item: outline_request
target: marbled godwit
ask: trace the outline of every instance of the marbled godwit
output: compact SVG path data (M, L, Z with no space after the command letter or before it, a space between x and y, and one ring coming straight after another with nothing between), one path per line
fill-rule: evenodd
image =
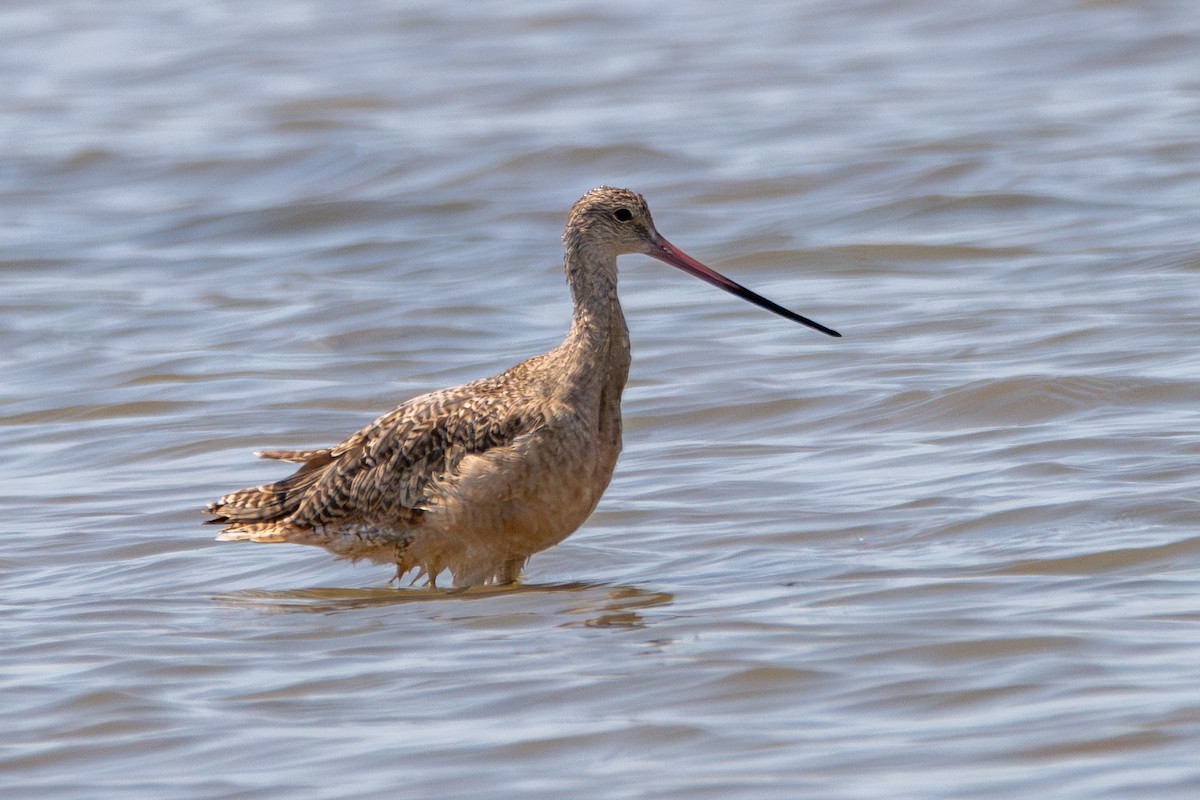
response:
M639 253L652 256L784 317L835 337L841 334L777 305L715 272L678 250L657 232L644 199L632 191L602 187L585 194L572 208L564 235L566 276L574 302L573 324L563 344L493 377L411 399L332 448L307 451L267 451L258 456L302 464L293 475L275 483L230 493L208 507L212 523L226 526L216 539L298 543L324 547L340 558L395 564L397 579L412 569L432 587L442 570L449 570L456 585L515 582L529 557L564 540L589 517L610 481L621 446L620 402L630 363L628 331L617 296L617 255Z

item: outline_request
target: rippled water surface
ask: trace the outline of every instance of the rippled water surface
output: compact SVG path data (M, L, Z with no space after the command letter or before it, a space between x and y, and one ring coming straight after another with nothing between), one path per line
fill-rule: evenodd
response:
M1194 798L1200 795L1200 301L1200 15L1188 0L691 2L662 10L647 3L18 2L0 6L0 442L6 461L0 488L0 672L4 713L0 781L5 798L1004 798ZM314 548L216 544L197 509L227 490L284 475L252 450L330 445L407 396L493 373L558 342L570 317L558 239L571 202L599 183L631 186L647 195L661 231L696 257L846 335L837 341L794 326L640 256L622 259L622 294L634 345L623 460L595 516L569 541L532 559L522 587L438 594L388 585L389 569L336 562Z

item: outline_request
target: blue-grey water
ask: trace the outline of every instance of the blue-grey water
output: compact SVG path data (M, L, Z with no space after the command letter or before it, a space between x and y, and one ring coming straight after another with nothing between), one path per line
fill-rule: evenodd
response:
M16 0L0 6L0 651L0 789L6 799L701 798L880 800L1197 798L1200 791L1200 16L1191 0L803 0L791 3L472 2L93 2ZM644 192L664 236L715 268L844 333L837 341L785 322L641 256L622 259L622 290L634 348L623 458L595 516L567 542L534 558L518 588L446 595L390 585L388 568L337 562L315 548L214 543L198 509L226 491L286 474L252 450L330 445L411 395L490 374L558 343L570 316L559 239L569 204L602 182Z

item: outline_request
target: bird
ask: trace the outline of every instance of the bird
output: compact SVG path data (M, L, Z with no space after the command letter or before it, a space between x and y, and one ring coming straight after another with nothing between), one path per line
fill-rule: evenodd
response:
M621 396L631 367L629 333L617 294L617 257L628 253L651 256L783 317L835 338L841 334L760 296L693 259L658 233L644 197L628 189L601 186L586 193L570 210L564 234L564 268L574 307L570 330L560 345L494 376L412 398L332 447L309 450L270 450L257 453L260 458L300 464L294 473L282 480L229 493L207 506L208 523L224 526L217 540L321 546L338 558L394 565L396 582L412 572L411 586L422 580L430 590L447 570L455 588L516 583L531 556L563 541L589 518L611 480L622 446Z

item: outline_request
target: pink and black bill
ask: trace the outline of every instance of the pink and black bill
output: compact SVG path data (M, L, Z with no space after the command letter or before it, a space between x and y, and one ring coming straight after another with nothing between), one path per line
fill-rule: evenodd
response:
M841 333L787 309L718 273L692 258L677 248L661 236L654 233L646 254L682 270L734 295L785 318L809 327L832 337L840 337Z

